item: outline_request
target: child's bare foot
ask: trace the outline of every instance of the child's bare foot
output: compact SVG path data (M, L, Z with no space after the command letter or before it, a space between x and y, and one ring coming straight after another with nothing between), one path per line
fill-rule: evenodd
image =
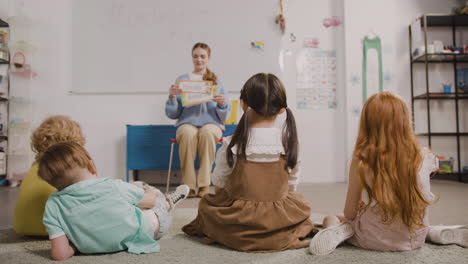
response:
M200 187L198 193L198 197L202 197L207 194L209 194L210 188L209 190L209 186L204 186L206 187Z
M197 195L195 191L196 190L190 189L188 196L188 198L192 198L197 197Z

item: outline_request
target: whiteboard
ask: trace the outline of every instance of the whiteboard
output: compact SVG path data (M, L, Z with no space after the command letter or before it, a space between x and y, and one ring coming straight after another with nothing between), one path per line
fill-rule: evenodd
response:
M212 53L209 68L221 78L227 91L238 92L247 79L255 73L262 72L280 73L279 58L281 43L281 32L275 22L279 1L265 0L238 0L234 1L208 0L176 0L172 1L162 0L73 0L72 5L72 92L80 93L166 93L177 76L192 71L191 48L197 42L205 42L211 47ZM251 41L262 41L266 44L262 50L250 47Z

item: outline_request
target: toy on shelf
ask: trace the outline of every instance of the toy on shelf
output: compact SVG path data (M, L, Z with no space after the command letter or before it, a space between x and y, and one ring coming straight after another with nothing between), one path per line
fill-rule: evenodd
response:
M0 186L8 186L9 184L8 180L4 177L3 177L1 178L0 179Z
M456 69L457 79L457 83L456 87L457 93L468 93L468 68L458 68L460 69Z
M0 44L4 44L7 43L7 32L6 32L2 30L0 30Z
M448 94L450 94L452 90L452 85L449 83L444 83L442 84L443 88L443 93Z
M463 173L468 173L468 166L463 166L463 170L462 168Z
M468 1L466 1L465 5L461 7L457 8L453 8L453 10L452 10L454 14L459 15L467 15L468 13Z
M437 157L439 160L439 172L442 173L452 173L453 171L454 159L453 157L437 156Z
M8 62L8 50L6 48L2 48L0 45L0 61L7 62Z

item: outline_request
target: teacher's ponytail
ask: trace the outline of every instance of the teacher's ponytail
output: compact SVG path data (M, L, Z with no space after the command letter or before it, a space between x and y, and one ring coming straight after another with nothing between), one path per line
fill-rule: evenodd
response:
M213 81L211 82L215 85L217 85L217 76L211 71L207 68L206 67L206 72L203 76L203 80L208 81Z
M208 81L212 81L215 86L217 83L217 76L211 71L210 71L207 67L206 72L203 76L203 80ZM201 42L199 42L195 44L192 49L192 53L196 48L201 48L207 51L209 57L210 55L211 57L211 51L210 47L206 44Z

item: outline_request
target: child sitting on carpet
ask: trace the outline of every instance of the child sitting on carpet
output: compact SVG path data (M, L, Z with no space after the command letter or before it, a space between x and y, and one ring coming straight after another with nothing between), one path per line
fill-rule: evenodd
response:
M97 178L95 165L87 151L80 144L73 142L62 142L52 146L44 152L39 162L39 176L59 190L51 194L46 204L43 222L48 231L51 242L51 257L55 260L65 260L74 255L75 250L71 245L75 246L77 250L83 253L104 253L125 250L134 254L159 252L159 245L157 241L169 228L171 221L171 212L177 204L187 197L189 190L187 185L178 186L175 192L166 196L155 188L139 188L134 185L118 180L102 178Z
M347 196L343 215L333 216L327 216L323 222L324 230L320 231L312 240L310 244L310 250L312 254L321 255L331 253L339 244L346 240L351 244L366 249L385 251L403 251L416 249L421 247L426 239L438 243L444 244L455 243L465 247L468 245L468 226L429 226L426 210L427 206L434 203L435 198L430 189L430 174L437 169L437 160L434 154L426 149L421 149L412 130L407 105L397 96L388 92L382 92L370 97L365 104L361 116L359 132L354 151L350 170ZM366 199L365 203L360 199Z
M198 217L182 229L186 234L203 236L206 243L216 242L237 250L251 252L267 252L306 247L310 243L301 240L317 231L310 219L311 209L301 195L295 191L299 174L298 153L298 140L294 116L288 107L285 89L280 80L272 74L259 73L250 78L241 90L241 102L248 106L238 125L234 134L230 137L226 137L216 156L216 165L212 178L216 193L203 196L199 203ZM286 111L285 127L276 120L278 115Z
M24 235L41 236L47 236L47 231L42 222L46 202L50 194L56 189L38 176L38 162L41 155L48 147L59 142L70 141L74 141L81 145L85 145L85 138L79 124L75 121L66 116L56 115L49 117L43 121L37 129L35 129L31 136L31 148L36 153L35 160L22 182L19 188L19 193L14 212L13 227L16 233Z

